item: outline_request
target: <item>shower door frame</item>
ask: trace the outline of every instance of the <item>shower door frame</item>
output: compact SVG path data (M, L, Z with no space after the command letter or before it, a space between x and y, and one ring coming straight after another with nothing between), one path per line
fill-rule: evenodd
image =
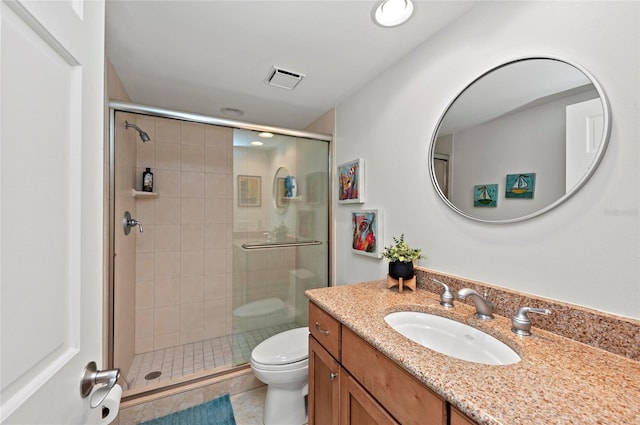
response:
M108 223L109 227L108 268L108 276L106 324L106 357L110 368L114 368L114 297L115 275L114 264L115 242L115 233L120 227L116 226L115 207L115 112L123 112L158 117L211 125L279 134L328 142L329 146L327 162L329 172L329 176L328 229L327 239L328 261L327 279L328 286L332 286L333 270L333 246L330 242L330 237L333 233L333 226L330 218L333 210L333 175L331 171L333 166L333 135L317 133L272 126L268 126L198 114L120 101L109 101L109 212ZM233 366L230 371L234 370Z

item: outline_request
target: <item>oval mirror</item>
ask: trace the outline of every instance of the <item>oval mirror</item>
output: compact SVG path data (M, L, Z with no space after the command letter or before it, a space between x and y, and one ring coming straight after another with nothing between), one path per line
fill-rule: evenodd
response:
M473 81L453 100L440 119L431 141L429 166L431 179L439 195L448 206L461 215L474 220L493 223L508 223L528 219L544 213L565 201L580 189L596 169L604 154L609 139L611 116L609 106L603 91L597 82L581 67L559 59L536 57L516 60L494 68Z
M275 210L280 214L284 214L289 206L290 198L286 196L286 191L285 180L289 174L289 170L285 167L279 167L276 172L274 176L273 185L273 197Z

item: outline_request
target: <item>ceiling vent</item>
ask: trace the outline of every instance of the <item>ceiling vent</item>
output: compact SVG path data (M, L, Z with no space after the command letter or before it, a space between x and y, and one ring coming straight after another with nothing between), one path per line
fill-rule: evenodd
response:
M265 81L267 84L278 87L291 90L295 88L305 75L298 73L290 71L274 66L270 71Z

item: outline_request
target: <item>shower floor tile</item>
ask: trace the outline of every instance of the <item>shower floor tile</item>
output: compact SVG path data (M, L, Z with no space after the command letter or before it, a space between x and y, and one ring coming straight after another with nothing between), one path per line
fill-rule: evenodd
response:
M242 332L193 343L135 355L126 378L130 390L135 390L160 383L170 384L172 380L213 369L228 368L237 365L248 363L253 348L267 338L283 331L299 327L297 323L288 323L250 331ZM152 376L152 372L160 372L160 376Z

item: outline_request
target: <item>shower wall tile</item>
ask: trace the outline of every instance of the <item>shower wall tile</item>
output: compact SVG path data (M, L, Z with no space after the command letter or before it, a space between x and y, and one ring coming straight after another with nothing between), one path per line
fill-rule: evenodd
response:
M154 331L155 335L161 335L176 332L179 330L180 310L180 306L167 306L165 307L160 307L155 309L154 320Z
M209 301L216 300L223 300L223 303L226 297L227 283L227 273L220 273L218 274L207 275L204 279L204 297L205 303Z
M136 310L149 309L154 308L154 281L137 281L136 284L135 296Z
M187 344L204 340L204 328L199 328L197 329L192 329L184 330L180 332L180 337L179 344ZM203 362L194 362L193 367L189 373L195 373L203 371ZM187 373L186 367L184 372Z
M193 277L200 277L204 276L204 251L182 251L180 257L180 275L181 279Z
M180 171L176 170L156 169L154 172L154 191L158 193L161 198L167 197L170 198L179 198L181 195L181 184Z
M154 333L154 310L151 308L142 310L138 310L135 312L135 316L136 338L143 338L152 337Z
M229 151L232 147L232 132L228 128L222 127L210 126L206 126L205 131L205 145L208 147L215 147L222 148Z
M180 224L181 220L181 203L179 198L174 198L160 197L155 200L155 216L156 224Z
M154 350L162 349L179 345L179 332L173 332L166 334L158 334L154 336L153 349ZM147 351L152 351L151 349Z
M228 219L228 207L229 201L222 199L205 199L205 223L232 223Z
M226 225L221 223L213 223L205 225L204 237L205 249L209 250L214 249L226 249L228 246L227 241L227 237L228 233Z
M228 192L227 176L226 174L218 173L206 173L205 180L205 197L208 198L224 199L228 197L229 191Z
M211 250L205 250L205 276L208 276L216 274L227 273L226 249L213 249Z
M204 155L205 151L204 146L182 145L181 152L181 171L192 171L201 172L205 171L205 164Z
M145 232L136 244L139 255L149 255L143 265L148 272L142 272L137 293L139 311L152 311L154 315L141 318L138 324L145 327L141 334L136 327L136 353L198 341L205 337L217 337L231 331L231 320L224 315L232 312L230 290L233 279L229 272L233 257L231 248L233 199L233 168L228 160L233 154L232 129L201 124L182 122L163 118L145 117L145 122L137 122L151 137L151 142L132 144L137 146L137 168L130 178L140 180L143 168L150 167L154 173L154 190L159 196L155 199L138 199L139 214L136 218L145 223ZM205 317L215 317L215 323L205 323ZM205 309L205 302L208 309L215 308L215 314Z
M156 252L171 252L180 251L181 245L181 225L176 224L174 225L155 225L155 248Z
M154 279L154 263L155 253L137 253L136 256L136 276L135 281L149 281Z
M181 122L176 120L168 119L156 118L155 123L155 134L157 142L161 143L180 144L181 134Z
M230 168L228 164L227 157L227 149L217 147L213 147L207 146L205 149L205 160L204 164L205 168L205 171L212 173L226 173Z
M205 131L206 125L197 123L181 122L181 143L187 145L204 146L205 135Z
M180 226L181 238L181 251L203 251L205 247L205 224L184 224Z
M141 221L144 225L146 231L146 226L155 224L155 200L153 199L138 198L136 202L136 218Z
M169 279L180 278L181 269L180 271L181 261L180 252L158 252L154 255L156 256L155 267L155 273L156 279Z
M155 226L152 224L147 224L148 222L138 214L138 218L144 225L144 233L136 233L136 253L151 253L154 251L155 243Z
M180 331L188 330L201 329L204 327L204 304L201 300L200 302L188 303L181 304L180 309Z
M156 280L154 287L154 307L160 307L173 305L177 305L179 304L181 292L180 279L170 279L166 280Z
M205 192L205 176L203 172L187 172L183 171L181 174L181 198L204 198Z
M204 276L194 276L192 277L181 277L180 294L180 300L181 304L190 303L196 303L200 301L201 305L204 298Z
M156 169L162 169L181 170L181 145L177 144L161 143L157 143L156 146L155 155Z
M181 207L181 224L195 224L204 223L205 217L204 199L182 198Z

